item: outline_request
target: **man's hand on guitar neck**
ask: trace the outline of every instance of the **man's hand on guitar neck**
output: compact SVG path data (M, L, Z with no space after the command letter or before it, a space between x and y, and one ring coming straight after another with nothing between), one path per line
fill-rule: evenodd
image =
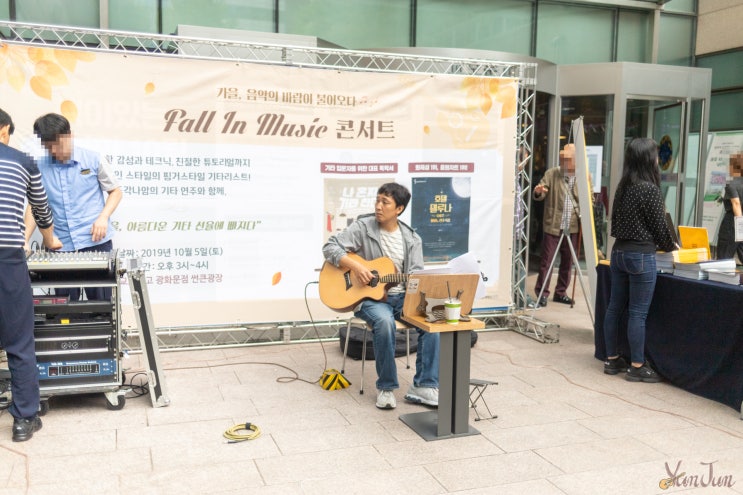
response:
M351 271L356 279L363 285L369 285L372 280L376 278L375 274L366 266L348 256L343 256L339 263L341 267Z

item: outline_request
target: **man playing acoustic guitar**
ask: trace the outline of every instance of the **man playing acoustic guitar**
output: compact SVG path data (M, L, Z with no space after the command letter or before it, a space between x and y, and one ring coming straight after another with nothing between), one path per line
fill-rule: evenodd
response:
M404 274L424 268L421 237L407 225L398 220L410 201L411 195L407 188L397 183L387 183L379 187L377 194L374 215L363 215L341 232L331 237L323 247L323 254L327 262L349 272L353 285L364 285L375 284L378 277L362 260L372 260L382 257L391 259L397 272ZM376 387L378 391L376 406L381 409L392 409L397 406L393 391L399 387L395 357L395 319L400 319L405 293L404 283L389 287L386 298L379 300L365 300L354 308L354 314L368 323L373 330L373 342L377 375ZM438 407L439 347L439 335L418 329L418 343L416 361L416 372L405 399L410 402ZM352 252L364 259L347 255Z

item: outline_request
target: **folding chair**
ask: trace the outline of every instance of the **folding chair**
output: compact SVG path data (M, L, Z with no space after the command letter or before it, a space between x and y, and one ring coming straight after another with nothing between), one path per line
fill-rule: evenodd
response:
M470 383L471 388L469 397L471 408L475 411L476 415L475 421L479 421L482 419L493 419L497 418L497 415L493 415L486 402L483 396L483 394L489 385L496 385L499 383L491 381L471 378ZM481 417L477 408L477 403L479 400L486 408L489 417Z
M344 347L342 367L341 368L341 374L345 374L345 365L348 349L352 324L363 328L362 345L361 359L362 363L361 373L360 390L359 392L362 396L364 392L364 375L366 356L367 333L372 330L365 321L359 318L352 317L348 319L346 331L346 339ZM410 350L409 331L413 328L405 323L396 320L396 332L405 332L406 344L406 368L410 370Z

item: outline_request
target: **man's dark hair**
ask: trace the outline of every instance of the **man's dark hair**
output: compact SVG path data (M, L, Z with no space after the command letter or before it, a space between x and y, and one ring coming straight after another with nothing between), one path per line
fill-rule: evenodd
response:
M14 131L14 125L12 119L8 113L1 109L0 110L0 127L4 127L9 124L9 135L12 135Z
M50 113L36 119L33 126L34 133L38 136L42 143L53 142L57 140L62 135L66 135L71 133L71 129L69 121L62 115L54 113Z
M379 187L377 194L385 195L393 198L395 202L396 206L403 206L402 215L410 200L411 194L407 188L397 183L386 183Z

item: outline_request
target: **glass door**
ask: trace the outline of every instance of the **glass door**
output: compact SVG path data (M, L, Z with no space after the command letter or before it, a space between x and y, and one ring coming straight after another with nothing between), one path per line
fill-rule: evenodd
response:
M684 198L692 203L689 207L693 208L695 197L683 198L685 175L685 150L687 145L686 108L686 103L675 99L671 100L660 100L637 98L627 98L627 120L625 134L625 143L635 137L651 137L659 144L659 164L661 175L661 190L665 200L665 205L676 225L685 225L687 215L682 214L686 211L683 204Z

